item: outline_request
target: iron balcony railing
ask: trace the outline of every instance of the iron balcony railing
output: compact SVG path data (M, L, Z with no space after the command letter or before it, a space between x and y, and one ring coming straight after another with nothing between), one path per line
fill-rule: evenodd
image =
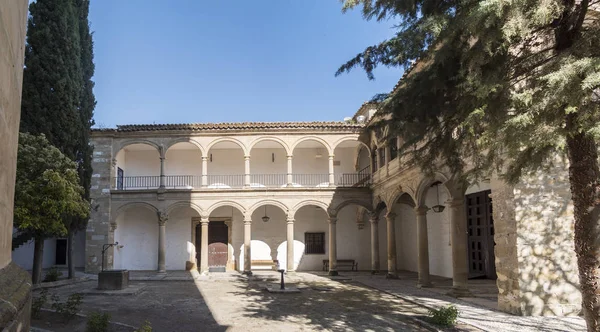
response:
M201 188L212 189L238 189L246 187L257 189L264 188L323 188L330 187L329 178L329 174L292 174L292 184L288 183L288 179L287 174L251 174L249 179L250 183L246 186L246 175L207 175L205 184L203 187L203 177L196 175L170 175L164 176L164 186L168 189L197 189ZM160 187L161 181L161 176L126 176L124 177L118 177L113 179L113 189L125 190L156 189ZM337 174L335 180L335 186L340 187L368 187L371 183L371 174L367 171L362 170L357 173L351 173Z

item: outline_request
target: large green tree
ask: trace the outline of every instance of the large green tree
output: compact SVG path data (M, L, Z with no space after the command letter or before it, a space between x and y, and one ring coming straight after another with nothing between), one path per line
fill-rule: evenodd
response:
M64 236L67 232L67 228L64 222L65 218L86 218L89 213L89 203L82 198L83 189L79 184L79 178L76 164L48 142L44 135L36 136L20 132L18 150L15 195L14 223L17 228L32 235L35 241L34 260L32 279L34 284L41 282L41 275L44 239L53 236Z
M600 133L600 24L598 3L587 0L526 0L516 1L486 0L439 1L435 0L344 0L343 11L360 6L365 19L392 20L397 24L394 36L378 44L370 46L339 68L338 75L357 67L363 68L371 80L376 66L403 67L407 72L401 83L389 94L378 96L381 112L389 116L377 125L389 126L393 135L399 134L405 139L401 151L412 156L415 163L427 171L443 162L458 176L471 180L495 171L511 182L550 163L557 154L566 156L569 162L569 177L574 208L575 245L583 303L583 311L589 331L600 331L600 170L598 164L597 144Z
M94 98L92 77L94 73L92 36L88 23L89 0L38 0L30 4L30 15L28 24L22 105L21 131L36 134L45 134L49 141L68 157L77 163L81 183L85 189L82 196L89 201L89 188L91 177L91 161L92 147L89 143L89 134L93 121L93 112L96 103ZM68 254L69 278L74 277L73 251L73 239L74 233L84 228L87 223L87 218L82 219L72 218L64 221L68 230Z

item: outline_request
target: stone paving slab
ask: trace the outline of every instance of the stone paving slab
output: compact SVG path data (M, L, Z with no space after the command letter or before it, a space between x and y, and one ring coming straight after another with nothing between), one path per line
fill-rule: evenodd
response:
M141 283L136 285L129 285L128 287L121 290L102 290L95 288L89 288L82 291L81 290L81 294L86 295L98 295L121 296L127 296L136 295L143 291L147 287Z
M428 308L439 308L453 303L460 311L459 321L474 326L485 331L521 332L538 331L586 331L585 321L579 317L548 317L516 316L494 310L432 291L416 287L412 281L404 280L389 280L383 276L353 275L352 280L409 301L422 305Z

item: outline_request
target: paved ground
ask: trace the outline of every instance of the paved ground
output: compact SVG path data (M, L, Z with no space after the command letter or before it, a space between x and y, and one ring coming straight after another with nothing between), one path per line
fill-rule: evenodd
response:
M84 298L83 313L102 310L110 313L114 321L138 326L145 320L150 320L155 331L346 331L427 331L413 318L426 315L427 309L396 297L353 282L340 282L310 274L297 274L288 278L288 286L294 286L302 290L297 294L272 294L263 290L266 285L277 285L278 279L275 273L265 272L248 279L237 274L223 274L217 277L195 279L180 273L175 281L132 281L133 284L145 284L145 290L137 295L122 296L88 295ZM95 287L96 281L88 281L49 290L65 298L69 294Z

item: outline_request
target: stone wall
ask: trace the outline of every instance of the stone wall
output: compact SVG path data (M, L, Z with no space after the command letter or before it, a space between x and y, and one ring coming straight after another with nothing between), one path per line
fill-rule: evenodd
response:
M492 194L494 210L496 248L495 249L499 294L498 306L500 310L520 315L575 315L579 313L581 300L578 284L576 260L573 244L573 207L570 193L567 166L558 159L554 168L525 178L515 186L510 186L496 179L492 181Z
M31 284L29 275L24 271L11 262L11 250L13 225L14 186L15 180L18 133L20 116L24 55L24 44L25 38L28 0L14 0L3 3L0 7L0 59L0 143L0 192L0 331L29 331L29 319Z
M112 138L93 138L92 143L94 147L92 166L93 170L90 193L92 206L90 219L86 231L86 255L85 272L98 272L101 268L102 252L101 254L103 244L108 243L112 243L113 239L109 238L110 220L111 205L110 192L110 178L113 173L112 166L113 161L112 142ZM113 256L112 249L107 252L105 259L112 265Z

